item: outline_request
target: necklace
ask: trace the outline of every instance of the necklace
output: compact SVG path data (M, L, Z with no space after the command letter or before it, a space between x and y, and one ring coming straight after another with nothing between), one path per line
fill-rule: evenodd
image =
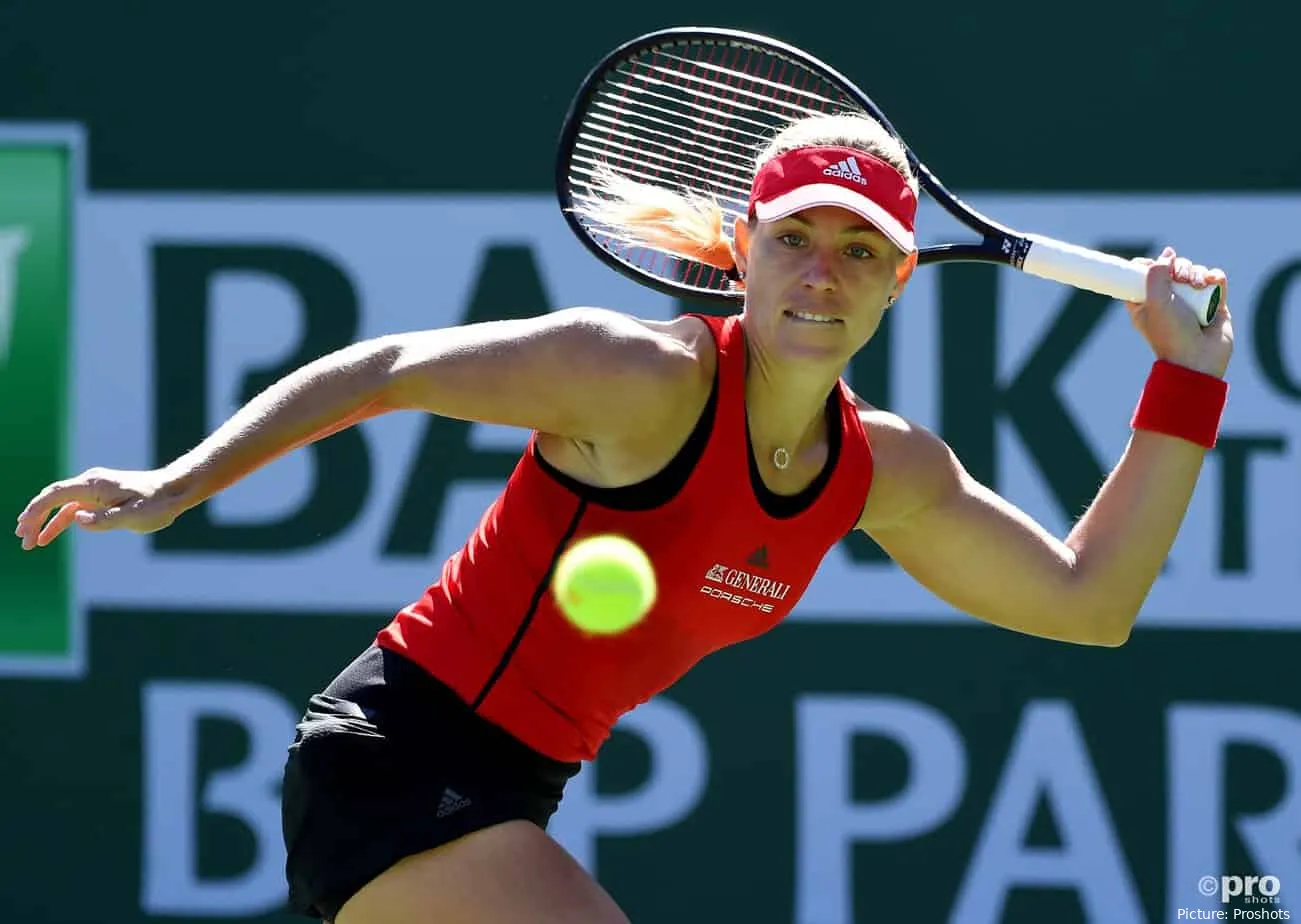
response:
M774 450L772 458L773 463L778 470L785 470L788 466L790 462L790 454L785 448L779 447Z

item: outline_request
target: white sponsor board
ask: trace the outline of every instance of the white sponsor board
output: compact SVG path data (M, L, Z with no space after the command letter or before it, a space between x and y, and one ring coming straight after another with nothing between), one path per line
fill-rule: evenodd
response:
M902 846L957 824L973 839L959 869L947 852L935 867L920 866L917 876L931 875L941 892L960 882L944 920L966 924L1002 921L1012 892L1038 889L1074 892L1087 920L1119 924L1188 920L1287 920L1301 905L1289 886L1301 878L1295 844L1301 807L1294 784L1301 767L1301 716L1273 706L1174 701L1163 709L1164 733L1148 743L1169 751L1163 770L1146 756L1117 779L1089 751L1087 729L1069 701L1031 699L1023 705L987 803L968 804L987 783L973 783L973 732L923 701L893 695L805 693L794 702L795 741L793 790L773 788L769 809L795 817L794 844L781 847L794 867L794 924L849 924L876 902L906 906L918 881L890 881L869 865L854 863L856 847ZM183 917L257 915L277 910L285 900L278 792L284 742L292 734L297 708L271 689L243 681L150 680L141 689L145 779L140 902L147 914ZM548 830L594 875L600 876L599 841L645 837L680 825L726 786L726 771L714 767L708 736L692 712L663 696L627 715L620 724L649 754L647 775L634 788L614 794L598 792L590 765L571 784ZM1161 787L1170 794L1157 848L1166 873L1163 886L1140 878L1154 858L1128 852L1120 834L1125 790L1153 771L1162 772ZM1283 775L1285 796L1245 818L1226 806L1228 752L1246 746L1269 755ZM251 832L254 849L239 874L204 875L197 820L210 811L238 821ZM889 795L866 800L855 795L856 761L853 742L864 735L886 740L907 755L908 775ZM214 719L238 725L250 744L240 764L213 769L200 766L200 737ZM1049 811L1060 840L1050 845L1027 843L1034 818ZM1230 857L1239 842L1257 875L1238 875ZM1166 914L1148 918L1139 887L1158 895ZM735 847L744 861L755 846L748 841Z
M460 322L486 250L497 245L529 247L552 308L595 303L650 317L670 318L674 302L624 279L594 260L570 235L551 196L148 196L91 194L81 207L74 361L74 465L143 466L152 464L154 391L169 385L154 381L154 315L170 308L152 288L152 249L166 244L295 246L330 260L350 278L361 308L361 336ZM1301 256L1294 228L1301 209L1299 197L1157 197L973 196L979 206L1007 223L1093 246L1106 241L1171 242L1186 255L1227 268L1238 341L1224 435L1266 437L1270 449L1247 456L1241 562L1225 569L1223 509L1239 486L1218 454L1209 461L1169 565L1147 601L1139 626L1296 627L1301 623L1301 402L1275 383L1280 371L1294 387L1301 385L1301 275L1283 272ZM80 604L389 611L417 595L471 530L497 484L454 485L427 559L388 557L382 551L422 425L418 415L395 415L361 425L373 466L365 506L345 530L317 545L283 552L157 553L146 536L108 534L77 541L76 586ZM216 276L208 294L211 317L207 351L210 430L238 406L237 386L250 367L267 366L297 349L305 309L293 287L267 275ZM1063 367L1057 382L1058 398L1105 467L1116 460L1128 435L1128 419L1152 357L1118 306ZM855 562L839 548L829 557L793 618L809 620L965 620L890 564ZM938 273L922 267L895 311L891 363L894 410L938 428L943 377ZM1000 274L996 369L1013 379L1070 297L1069 289L1006 270ZM301 451L272 464L211 502L212 517L221 523L255 523L277 518L304 501L313 476L310 454ZM1003 420L998 427L998 488L1060 536L1069 529L1071 512L1061 510L1015 428ZM520 448L525 434L480 426L473 436L477 444ZM1268 330L1259 330L1261 295L1272 282L1282 308ZM953 232L936 209L924 209L920 225L938 239Z

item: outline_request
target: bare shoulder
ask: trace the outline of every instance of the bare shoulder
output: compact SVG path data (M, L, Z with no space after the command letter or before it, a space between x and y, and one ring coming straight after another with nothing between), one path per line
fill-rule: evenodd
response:
M583 408L593 427L552 434L578 437L594 444L621 443L636 447L663 431L674 432L682 419L695 420L707 400L717 360L709 328L700 319L686 315L665 321L646 319L605 307L576 307L554 312L555 322L565 328L564 345L553 374L568 380L572 408Z
M612 316L615 323L631 322L647 332L655 344L655 352L666 356L668 363L676 367L689 367L709 381L712 377L715 369L717 356L713 336L705 322L694 316L685 315L666 321L637 318L602 309L596 309Z
M657 369L662 364L668 366L687 357L690 333L681 323L682 318L666 321L650 320L609 308L592 306L577 306L552 311L539 320L540 328L549 328L571 342L572 346L583 348L587 354L603 361L632 361L638 364L637 368Z
M703 405L713 378L717 361L712 336L704 322L697 318L685 315L666 321L646 319L603 308L569 309L577 314L574 323L589 327L585 336L607 341L611 347L605 354L606 374L610 378L633 376L637 387L650 389L649 397L658 405L692 404L697 396Z
M507 319L393 335L373 350L388 365L384 402L391 410L414 409L462 419L515 426L594 443L623 440L669 421L674 408L705 388L712 373L712 354L700 349L697 319L654 322L602 307L571 307L525 318Z
M910 513L934 501L938 494L955 483L961 467L950 447L934 432L895 413L879 409L858 398L858 410L873 453L873 477L868 499L857 527L868 532L887 528L906 519Z
M937 436L927 429L895 413L877 407L851 391L860 419L873 449L877 467L881 464L883 452L888 463L894 461L891 457L899 453L910 453L922 449L922 444L932 444L939 441Z
M641 318L608 309L578 309L582 323L595 326L586 336L601 338L612 345L604 353L599 378L624 409L634 445L643 443L648 435L654 443L663 435L673 442L672 434L685 422L693 424L707 401L718 362L713 337L706 324L698 318L686 315L664 321Z
M687 440L708 400L717 364L712 336L705 322L687 315L664 322L642 319L603 309L587 309L582 318L570 320L584 329L578 338L594 347L599 359L575 360L574 364L595 363L598 368L579 373L567 367L560 375L575 376L583 384L576 389L575 403L588 406L587 419L601 421L597 425L539 432L539 449L553 466L583 482L611 487L639 482L662 468Z

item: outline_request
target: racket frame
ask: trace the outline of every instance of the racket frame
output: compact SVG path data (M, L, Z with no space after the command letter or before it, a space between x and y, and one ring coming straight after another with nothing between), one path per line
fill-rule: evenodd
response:
M958 222L980 236L980 240L923 246L918 249L918 265L952 262L972 262L1003 265L1047 279L1133 301L1143 300L1143 269L1136 263L1131 270L1120 266L1121 258L1040 235L1019 232L991 219L952 193L914 152L875 102L844 74L802 49L768 36L730 28L681 26L656 30L625 42L606 54L586 75L567 110L557 144L555 187L561 211L574 234L599 260L631 279L669 295L735 308L744 300L744 291L703 289L665 279L620 259L594 239L575 211L570 182L571 157L597 87L619 64L655 47L676 42L754 45L755 49L784 55L834 85L880 124L901 144L924 192ZM1176 283L1174 287L1204 327L1211 322L1217 314L1220 294L1217 286L1202 290Z

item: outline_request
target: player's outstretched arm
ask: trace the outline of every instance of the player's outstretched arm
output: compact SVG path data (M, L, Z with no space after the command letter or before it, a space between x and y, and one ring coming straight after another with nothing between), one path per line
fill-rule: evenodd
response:
M866 409L862 415L873 443L877 473L860 525L897 563L931 591L956 608L997 625L1035 635L1084 644L1115 645L1123 644L1176 538L1208 449L1194 439L1136 429L1123 455L1088 509L1061 541L1020 510L972 478L942 439L891 414ZM1188 394L1173 394L1166 400L1196 402L1198 394L1216 396L1233 346L1227 307L1213 326L1202 331L1179 305L1169 300L1171 277L1191 282L1224 284L1221 274L1179 262L1169 250L1149 266L1148 300L1128 307L1135 325L1153 347L1157 357L1173 364L1175 382L1185 382Z
M123 529L148 533L169 525L178 515L284 454L365 420L394 410L422 410L450 417L524 427L595 443L655 427L694 382L695 355L659 326L602 309L571 308L528 319L500 321L385 336L358 343L319 358L279 380L249 402L196 447L160 470L143 472L96 468L43 488L19 515L16 531L26 549L47 544L73 523L90 530Z

